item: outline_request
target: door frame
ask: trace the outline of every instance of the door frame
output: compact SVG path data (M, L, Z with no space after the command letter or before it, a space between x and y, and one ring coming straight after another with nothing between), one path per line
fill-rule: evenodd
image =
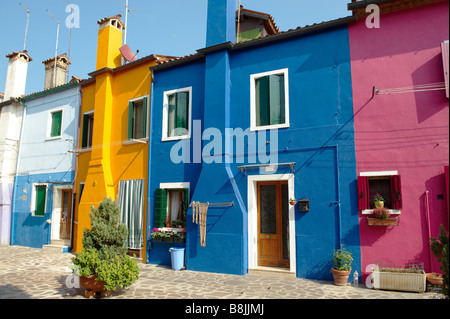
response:
M269 182L288 181L288 194L289 198L295 198L294 185L295 178L294 174L274 174L272 175L252 175L248 176L248 246L248 269L256 269L260 268L258 265L258 249L257 245L258 241L258 231L257 227L258 223L258 200L257 196L258 192L257 182ZM296 255L295 232L295 206L289 205L289 236L290 258L290 266L289 271L292 273L296 273Z
M53 207L51 221L51 240L60 240L60 221L62 210L61 212L62 202L62 194L63 190L68 190L73 191L72 185L66 185L62 186L54 186L53 193ZM72 221L70 227L70 242L72 242L73 232L73 220L74 216L73 205L73 193L72 196L72 200L69 204L72 208ZM69 241L69 239L66 240Z

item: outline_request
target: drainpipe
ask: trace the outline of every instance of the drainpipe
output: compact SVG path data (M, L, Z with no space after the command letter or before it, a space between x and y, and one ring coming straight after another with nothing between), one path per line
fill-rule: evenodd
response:
M26 104L23 103L21 98L17 99L22 106L23 106L23 110L21 124L20 136L19 138L17 154L15 173L13 185L12 197L11 214L10 237L10 241L11 245L14 245L14 224L15 222L14 213L16 205L16 199L15 201L16 191L16 185L19 167L20 158L22 141L23 137L24 124L26 115Z
M429 201L429 191L426 191L425 194L425 208L427 220L427 224L428 238L432 237L431 236L430 216ZM430 264L431 272L433 272L433 266L431 252L431 248L429 248L429 260Z
M149 257L147 253L148 249L148 241L151 231L151 218L150 220L151 212L151 191L152 159L152 139L153 125L154 103L154 84L155 78L154 71L150 69L151 75L151 85L150 98L150 102L149 137L148 146L149 144L148 157L148 170L147 193L147 229L145 241L145 246L146 248L144 253L146 257L145 259L146 263L149 263Z

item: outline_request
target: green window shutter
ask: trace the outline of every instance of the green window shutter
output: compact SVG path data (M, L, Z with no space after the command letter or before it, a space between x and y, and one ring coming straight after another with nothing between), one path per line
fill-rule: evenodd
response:
M128 113L128 124L127 135L127 139L129 140L133 139L133 134L134 116L134 104L133 102L129 102Z
M83 118L83 123L82 140L82 148L86 148L88 143L88 131L89 119L89 115L84 115Z
M156 189L155 192L155 208L154 227L165 227L164 222L166 218L167 214L167 191L164 189Z
M52 120L51 130L50 137L56 137L61 136L62 118L62 111L58 111L51 114Z
M186 221L186 217L188 209L189 209L190 201L190 190L188 189L184 189L184 194L183 211L183 220Z
M179 136L186 135L187 133L188 127L189 107L188 102L189 104L189 93L187 92L178 92L177 95L176 118L176 122L177 134L175 135Z
M256 126L263 126L270 125L269 102L269 77L268 76L256 79L255 83L256 89Z
M148 98L145 97L143 100L143 119L142 124L143 130L142 128L143 133L143 137L146 138L147 136L147 125L148 107Z
M45 212L46 191L47 186L36 186L35 189L35 197L36 195L35 204L35 216L44 216Z
M285 104L284 83L284 75L269 75L269 85L270 117L270 125L285 124L285 107L284 109Z
M171 94L173 95L168 96L168 123L167 127L168 131L167 132L167 136L170 137L175 136L176 122L176 117L177 101L176 94Z

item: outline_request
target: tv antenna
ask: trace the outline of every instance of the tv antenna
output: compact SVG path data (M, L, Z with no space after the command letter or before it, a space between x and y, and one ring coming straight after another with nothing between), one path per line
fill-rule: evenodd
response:
M56 75L57 63L57 59L58 45L59 35L60 21L59 21L52 15L48 9L47 8L47 13L56 21L57 25L57 31L56 42L55 57L54 74L54 87L56 87Z
M71 40L72 24L69 29L69 41L68 56L69 64L68 62L66 77L66 83L70 82L69 81L70 72L71 52ZM66 0L66 1L70 7L71 11L70 21L72 21L74 12L72 5L68 0Z
M126 0L126 2L125 4L123 0L121 0L122 3L125 7L125 24L124 39L123 43L124 45L127 44L127 39L128 21L128 13L133 12L131 11L135 11L138 9L129 9L129 0Z
M26 46L27 35L29 24L30 11L21 3L19 3L21 7L25 10L26 10L27 14L26 26L25 30L24 45L23 49L25 52Z

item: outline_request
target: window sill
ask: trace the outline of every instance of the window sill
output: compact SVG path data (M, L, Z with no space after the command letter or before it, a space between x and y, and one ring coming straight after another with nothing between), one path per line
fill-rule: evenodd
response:
M61 140L62 138L62 136L57 136L55 137L47 137L46 140L47 141Z
M168 137L164 137L160 140L164 142L169 141L177 141L182 140L189 139L192 137L189 135L184 135L184 136Z
M133 139L121 142L125 145L143 144L147 144L149 142L149 138L143 138L139 139Z
M271 130L286 128L289 128L290 126L290 124L288 123L286 124L271 125L261 126L252 126L250 129L250 131L254 131Z
M401 210L398 210L388 209L388 213L391 215L401 215ZM370 215L374 213L374 209L365 209L367 210L363 210L361 214L364 215Z
M92 147L87 147L89 148L82 148L81 150L80 148L78 152L81 153L87 153L92 151Z

